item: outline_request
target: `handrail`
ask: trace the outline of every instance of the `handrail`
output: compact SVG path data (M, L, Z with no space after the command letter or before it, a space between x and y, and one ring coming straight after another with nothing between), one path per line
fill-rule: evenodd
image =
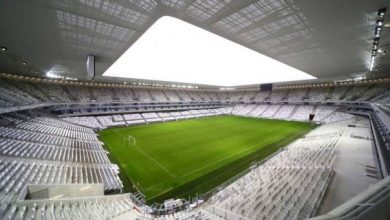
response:
M71 105L77 105L74 109L89 108L93 108L95 107L89 105L99 105L95 108L112 108L117 107L117 108L132 107L141 107L150 106L150 107L166 105L166 106L175 105L210 105L217 104L221 105L238 104L282 104L286 103L293 104L302 104L307 103L316 105L319 104L349 105L354 104L361 106L364 105L369 107L369 102L363 101L351 101L329 100L324 100L320 101L316 100L308 100L294 101L284 100L274 101L270 100L260 101L250 101L246 102L240 101L232 101L220 100L218 101L200 101L192 102L194 101L184 102L171 102L167 101L161 102L142 102L138 101L126 102L119 102L111 101L107 102L103 101L87 102L45 102L28 105L14 106L0 108L0 114L5 113L23 110L27 110L39 108L50 107L57 107L57 110L61 110L60 106L65 108L63 109L71 109Z
M329 212L323 215L318 216L310 219L311 220L325 220L348 219L352 218L351 214L355 213L357 215L369 209L376 201L370 201L378 199L373 197L380 193L384 193L390 196L390 175L380 181L372 185L368 188L346 202Z

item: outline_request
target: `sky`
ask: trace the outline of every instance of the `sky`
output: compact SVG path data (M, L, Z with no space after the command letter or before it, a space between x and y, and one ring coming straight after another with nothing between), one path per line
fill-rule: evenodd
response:
M168 16L164 16L158 20L117 60L111 65L103 75L108 76L152 80L198 84L221 86L234 86L300 80L311 79L315 79L315 77L231 41L181 20Z

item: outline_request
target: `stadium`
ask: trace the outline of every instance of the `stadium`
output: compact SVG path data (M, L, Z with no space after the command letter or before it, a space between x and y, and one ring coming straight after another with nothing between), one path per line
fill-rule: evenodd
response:
M390 50L390 14L386 0L301 1L295 0L1 0L0 6L0 219L29 219L52 220L64 219L213 220L271 220L390 219L390 58L386 53Z

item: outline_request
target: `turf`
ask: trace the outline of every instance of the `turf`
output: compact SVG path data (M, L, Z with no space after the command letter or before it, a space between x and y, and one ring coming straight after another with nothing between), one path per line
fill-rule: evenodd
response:
M192 196L198 193L204 193L220 184L249 167L251 162L261 160L268 156L287 144L303 135L314 127L308 123L287 121L226 116L220 116L196 119L127 127L111 128L101 131L100 136L110 154L109 158L120 166L120 176L127 191L131 191L133 185L144 194L149 203L156 201L161 202L165 199ZM136 138L136 145L123 143L122 137L127 137L129 134Z

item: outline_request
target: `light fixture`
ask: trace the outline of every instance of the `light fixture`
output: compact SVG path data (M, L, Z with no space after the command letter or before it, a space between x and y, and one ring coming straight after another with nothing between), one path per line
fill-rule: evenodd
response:
M21 64L25 66L26 64L27 66L27 62L26 61L22 61L22 63Z
M61 77L53 73L53 71L50 71L46 73L46 76L49 78L61 78Z
M371 72L373 69L374 62L375 58L373 55L371 58L370 69Z
M382 29L382 28L384 25L384 17L386 10L386 8L382 8L378 10L378 14L379 18L376 20L375 35L373 42L373 47L371 55L370 63L369 67L370 71L372 71L374 66L375 57L377 54L378 53L383 53L384 56L386 53L386 52L379 49L379 42ZM379 64L375 67L380 67L381 65Z
M6 51L9 50L5 47L1 47L1 51Z

